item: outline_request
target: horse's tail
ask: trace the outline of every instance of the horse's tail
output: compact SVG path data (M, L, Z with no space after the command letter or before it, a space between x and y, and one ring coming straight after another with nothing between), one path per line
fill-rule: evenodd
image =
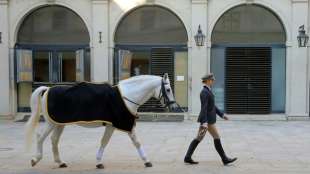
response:
M48 88L49 87L42 86L38 88L32 93L30 101L31 111L31 115L25 126L25 134L26 132L25 140L26 150L28 151L30 148L32 143L32 139L34 131L38 123L40 118L41 106L41 97L42 93L46 91Z

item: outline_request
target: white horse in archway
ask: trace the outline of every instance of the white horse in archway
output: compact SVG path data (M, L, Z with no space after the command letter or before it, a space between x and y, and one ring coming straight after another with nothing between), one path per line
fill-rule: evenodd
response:
M153 97L160 100L161 104L172 108L176 107L174 96L172 92L169 79L167 73L163 77L148 75L136 76L119 82L118 87L124 100L123 100L128 109L133 113L137 113L137 108ZM58 164L60 168L67 167L66 163L61 160L59 155L58 144L61 135L65 126L63 125L56 124L48 119L48 115L46 106L47 104L47 90L50 88L43 86L36 89L31 96L31 116L26 125L26 140L27 150L30 147L34 131L40 119L40 114L41 112L45 119L44 132L37 132L37 143L36 154L31 160L31 165L34 166L43 158L43 143L47 136L52 132L51 140L52 144L52 149L54 157L54 161ZM96 156L97 163L96 168L104 168L102 161L104 150L111 137L113 132L115 129L112 124L107 124L104 134L101 141L101 145ZM137 149L138 152L146 167L153 167L136 135L134 128L128 135ZM94 123L84 123L78 125L89 128L102 126L102 124Z

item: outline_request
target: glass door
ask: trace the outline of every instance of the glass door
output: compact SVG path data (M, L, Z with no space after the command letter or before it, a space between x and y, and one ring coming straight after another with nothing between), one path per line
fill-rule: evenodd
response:
M39 47L33 46L19 46L15 48L15 62L16 76L20 78L16 78L17 86L17 95L18 93L17 102L17 108L18 112L30 112L30 106L29 102L32 91L38 87L43 85L46 86L51 86L59 84L73 84L78 81L90 81L90 49L87 47L70 47L66 48L57 46L43 46Z
M120 49L115 52L116 57L114 63L114 68L115 66L114 73L114 83L116 83L121 80L126 79L133 76L140 75L150 74L150 52L146 50L124 50Z
M36 82L49 82L51 77L50 76L50 68L51 64L50 63L52 55L52 51L33 51L32 57L33 63L33 80ZM28 83L22 82L17 84L17 89L18 95L17 102L18 108L18 112L30 112L30 106L29 99L30 99L33 88L32 83Z
M61 51L63 52L58 52L59 65L59 68L56 68L59 70L60 82L75 82L76 80L76 52L74 51Z
M33 65L34 81L37 82L49 82L51 77L49 72L51 64L50 61L51 63L52 52L48 51L34 51L33 60L34 64Z

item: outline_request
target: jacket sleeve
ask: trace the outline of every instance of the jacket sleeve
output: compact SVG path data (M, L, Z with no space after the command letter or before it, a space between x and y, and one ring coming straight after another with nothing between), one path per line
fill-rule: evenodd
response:
M203 123L207 123L208 121L207 116L208 118L208 109L207 111L208 105L208 100L209 102L208 97L209 97L207 92L203 91L202 91L200 95L201 104L201 108L202 116L203 116L200 122Z
M216 114L220 116L222 119L224 115L224 113L220 111L217 107L218 106L215 106L216 112Z

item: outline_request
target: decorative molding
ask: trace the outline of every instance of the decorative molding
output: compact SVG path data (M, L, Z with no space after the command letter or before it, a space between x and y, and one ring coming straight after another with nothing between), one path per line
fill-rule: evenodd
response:
M8 0L0 0L0 5L8 5Z
M287 41L286 43L286 47L292 47L293 45L294 44L290 41Z
M294 3L308 3L308 0L291 0L293 4Z
M206 43L206 47L209 48L213 47L212 46L212 43L207 41Z
M56 4L56 0L46 0L46 3L52 5Z
M92 0L92 3L95 4L108 4L109 0Z
M155 4L155 0L146 0L146 3L149 4Z
M192 4L207 4L208 0L192 0Z
M245 0L246 5L247 4L251 4L255 3L255 0Z

